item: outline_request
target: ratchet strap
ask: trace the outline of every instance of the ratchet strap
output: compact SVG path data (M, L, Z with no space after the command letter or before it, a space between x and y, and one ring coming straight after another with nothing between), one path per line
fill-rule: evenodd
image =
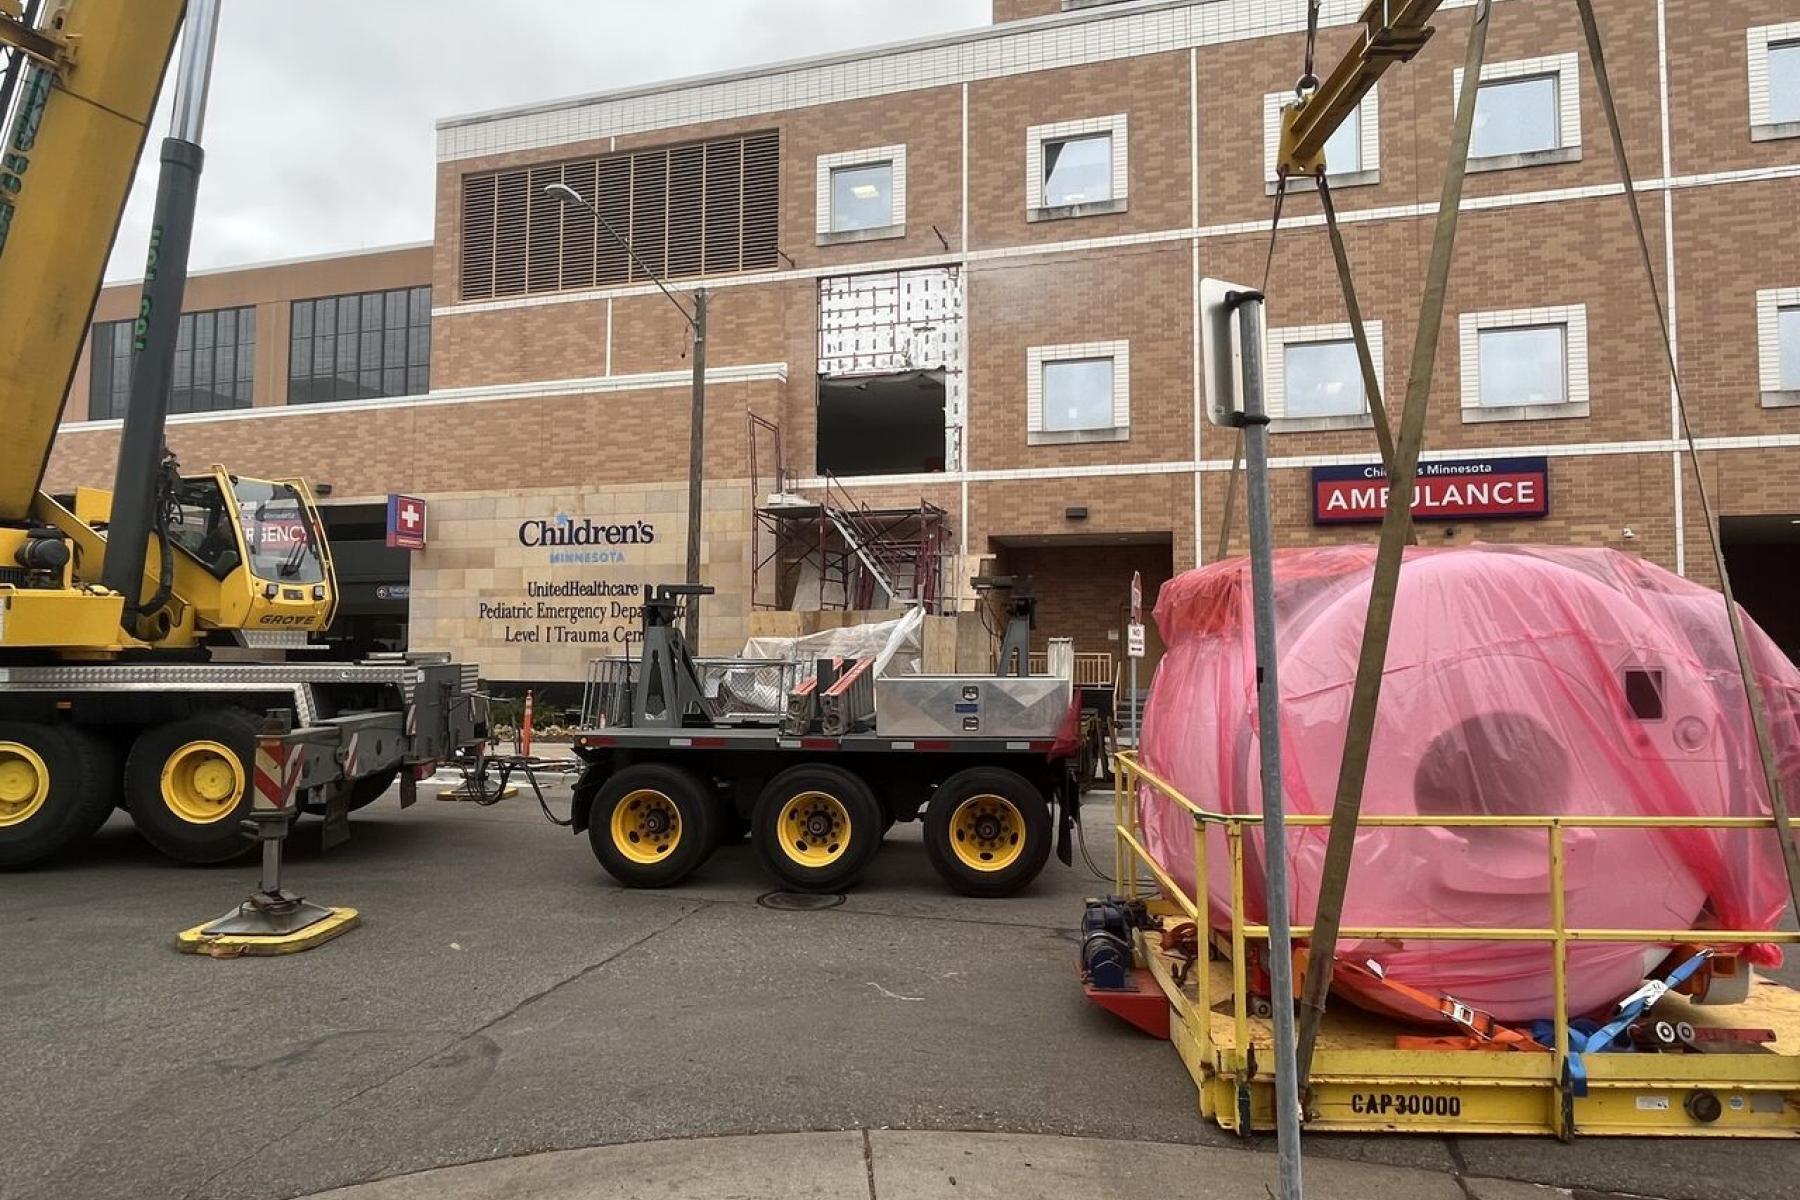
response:
M1363 964L1341 961L1335 965L1337 973L1376 983L1424 1012L1449 1021L1463 1030L1463 1036L1454 1038L1401 1036L1396 1038L1396 1047L1403 1049L1473 1048L1499 1050L1544 1051L1549 1049L1524 1032L1500 1023L1490 1014L1447 995L1434 995L1388 977L1385 971L1374 961Z
M1570 1049L1565 1063L1564 1086L1573 1096L1582 1097L1588 1094L1588 1079L1583 1055L1603 1052L1628 1031L1630 1026L1663 999L1668 993L1691 977L1713 954L1712 949L1704 949L1675 968L1662 980L1649 980L1620 1002L1618 1015L1585 1038L1575 1029L1570 1029Z

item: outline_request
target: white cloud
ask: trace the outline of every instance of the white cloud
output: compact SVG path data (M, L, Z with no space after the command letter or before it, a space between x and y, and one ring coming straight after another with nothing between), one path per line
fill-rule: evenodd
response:
M986 23L991 0L591 0L229 0L224 4L203 147L207 151L190 266L196 269L426 240L432 236L434 121L443 117L869 45ZM155 189L159 144L169 128L167 84L108 268L108 280L140 277Z

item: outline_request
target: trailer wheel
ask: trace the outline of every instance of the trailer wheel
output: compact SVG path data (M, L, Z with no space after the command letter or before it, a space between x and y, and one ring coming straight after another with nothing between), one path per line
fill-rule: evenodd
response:
M72 727L20 722L0 722L0 869L23 867L50 857L88 838L103 824L116 805L119 791L118 759L110 746L97 736Z
M1050 806L1040 791L1021 775L1006 769L975 766L956 773L936 789L927 807L924 831L927 854L935 870L957 892L974 897L1004 897L1018 892L1034 879L1047 861L1052 837Z
M596 796L590 812L588 830L591 845L600 864L615 880L628 887L666 887L681 881L709 857L717 845L714 805L705 784L687 770L663 764L637 764L611 774Z
M257 726L254 718L244 710L227 708L206 712L143 730L132 746L124 766L126 805L141 835L163 853L184 863L217 863L240 857L253 845L239 827L250 808Z
M801 891L840 891L850 886L864 873L879 848L884 830L881 806L870 788L856 774L835 765L803 764L786 769L767 784L758 801L752 823L752 842L765 865L782 883Z

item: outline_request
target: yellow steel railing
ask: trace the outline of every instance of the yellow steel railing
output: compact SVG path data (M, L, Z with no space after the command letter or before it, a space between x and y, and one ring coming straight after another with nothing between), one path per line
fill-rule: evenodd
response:
M1213 1008L1210 975L1204 968L1204 953L1211 936L1207 898L1209 826L1222 827L1231 860L1230 946L1235 1044L1228 1056L1228 1069L1246 1071L1251 1020L1246 947L1253 941L1268 941L1269 926L1245 920L1245 831L1264 823L1260 814L1229 814L1203 808L1139 762L1138 753L1121 751L1114 756L1115 877L1127 899L1139 899L1139 867L1146 868L1162 890L1162 898L1196 923L1203 968L1194 972L1198 992L1195 1013L1206 1023ZM1800 943L1800 933L1762 930L1577 928L1568 926L1565 887L1565 831L1575 829L1666 828L1717 829L1764 829L1776 836L1773 817L1363 815L1358 828L1537 828L1545 830L1548 846L1550 925L1541 927L1399 926L1343 926L1341 940L1539 941L1552 945L1555 1078L1560 1079L1569 1051L1569 1017L1567 1011L1567 955L1570 942L1641 942L1655 944L1699 944ZM1137 797L1141 787L1150 789L1190 814L1194 821L1195 890L1190 896L1148 852L1139 827ZM1289 830L1330 826L1329 814L1290 814L1285 819ZM1296 939L1310 936L1311 925L1295 924L1291 932Z

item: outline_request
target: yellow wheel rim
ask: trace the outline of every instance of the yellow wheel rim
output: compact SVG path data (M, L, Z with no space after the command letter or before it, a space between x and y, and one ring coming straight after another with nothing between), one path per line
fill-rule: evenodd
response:
M641 789L627 794L614 808L611 820L611 835L615 848L630 861L648 865L664 861L680 844L683 828L676 804L665 794L651 789Z
M1010 801L997 795L983 794L966 799L954 810L950 822L950 846L957 859L970 869L983 872L1000 872L1015 863L1023 853L1027 836L1023 813Z
M796 794L781 809L777 823L778 843L786 856L796 864L809 868L827 867L841 859L849 847L853 834L849 812L842 802L827 792L809 791Z
M0 828L20 824L29 819L41 809L49 794L50 774L42 758L29 747L17 742L0 741Z
M197 740L178 747L167 758L160 776L161 795L167 807L180 819L192 824L211 824L227 818L236 810L245 790L245 772L237 756L226 745L210 740Z

